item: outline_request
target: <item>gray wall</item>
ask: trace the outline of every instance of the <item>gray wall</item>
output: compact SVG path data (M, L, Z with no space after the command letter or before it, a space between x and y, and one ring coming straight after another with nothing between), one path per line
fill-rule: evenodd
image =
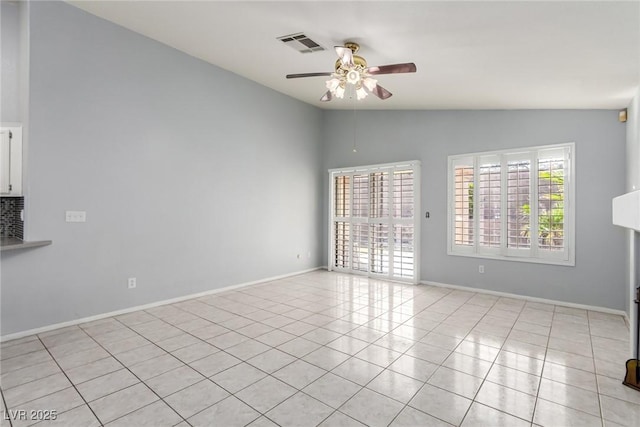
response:
M357 117L357 153L352 153L353 135L352 115L337 111L326 112L324 124L324 162L325 200L327 200L328 175L326 170L331 168L418 159L422 161L422 209L431 213L430 219L422 219L421 246L421 279L425 280L623 310L626 290L625 261L625 232L611 223L611 199L625 191L625 126L617 121L617 111L549 111L359 111ZM576 267L571 267L471 258L447 255L447 156L453 154L550 144L563 142L576 142L576 200ZM485 274L478 274L478 264L485 264ZM326 238L323 255L327 261Z
M321 111L60 2L32 2L30 13L30 110L29 173L26 178L28 239L53 239L51 246L23 251L2 253L1 319L2 335L142 304L315 267L321 264L322 173L320 166ZM87 223L65 223L65 210L87 210ZM127 277L137 277L138 288L127 290Z
M19 7L18 2L0 1L0 48L2 60L1 59L0 80L0 122L20 122L19 99L19 66L20 62L19 57L20 42L19 17Z

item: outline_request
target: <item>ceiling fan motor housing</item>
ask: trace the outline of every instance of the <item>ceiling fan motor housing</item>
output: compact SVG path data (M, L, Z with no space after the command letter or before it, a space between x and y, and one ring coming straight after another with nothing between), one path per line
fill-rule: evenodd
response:
M362 57L358 55L353 55L353 59L354 67L352 68L360 71L367 68L367 64L366 60ZM341 59L338 59L335 64L335 70L336 74L346 75L351 68L344 68Z

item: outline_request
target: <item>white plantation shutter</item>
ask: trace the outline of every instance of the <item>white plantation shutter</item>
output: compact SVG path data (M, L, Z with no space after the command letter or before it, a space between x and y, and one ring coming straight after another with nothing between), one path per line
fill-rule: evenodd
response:
M541 258L565 260L568 256L568 243L571 238L571 228L568 223L571 217L569 195L567 190L571 188L570 161L570 151L566 148L541 150L538 154L537 163L537 201L536 205L537 211L537 252Z
M506 199L506 214L507 234L506 245L508 250L511 255L520 256L525 256L528 252L531 246L531 160L519 154L506 156L507 160L506 175L506 188L507 192Z
M414 212L414 175L412 170L401 170L394 172L393 205L394 207L393 214L395 218L413 218Z
M419 266L416 262L419 248L418 218L419 204L419 162L407 162L405 163L359 167L352 170L330 170L332 182L331 190L332 194L330 248L331 269L347 271L410 281L417 283L419 279Z
M453 222L454 226L454 243L458 248L459 251L466 251L465 247L471 248L475 243L475 237L474 232L475 224L473 210L474 175L475 171L474 163L474 159L469 157L456 159L452 162L453 176L453 212L454 218Z
M337 268L349 268L350 262L350 250L349 246L350 236L350 224L348 220L350 216L350 188L351 176L336 176L334 182L334 199L333 201L334 211L333 215L334 221L332 229L334 234L333 240L334 250L333 265Z
M370 246L369 227L369 223L353 223L353 229L352 242L353 262L352 269L361 272L367 272L369 268L369 250Z
M376 172L370 174L370 218L388 218L389 214L389 172Z
M415 271L415 249L414 242L416 238L413 224L415 212L414 170L396 170L393 175L393 246L394 250L393 257L393 273L394 277L411 279Z
M477 204L478 238L478 244L481 250L488 252L498 252L500 249L502 230L501 209L502 197L501 166L499 156L484 156L479 158L478 167L478 186L474 193L474 203Z
M369 174L370 184L370 198L371 250L371 259L370 272L387 275L389 274L389 231L388 227L389 211L389 172L374 172Z
M338 268L349 268L350 254L349 247L350 235L349 231L350 224L346 222L335 222L334 225L334 266Z
M353 208L353 216L356 217L367 218L369 215L369 177L367 173L363 175L354 175L353 178L354 183L353 188L353 195L354 199Z
M571 164L574 144L562 144L553 146L535 147L520 149L516 152L501 151L449 156L449 233L448 254L570 265L575 265L574 234L574 220L575 212L572 205L572 197L575 190L574 169Z
M353 175L353 212L352 221L353 233L351 237L353 263L351 267L354 271L367 272L369 268L369 252L370 248L369 229L368 219L369 215L369 175L365 173Z
M402 278L412 278L414 274L415 264L415 253L414 242L415 238L413 225L397 225L393 225L394 253L393 261L394 260L393 268L394 276Z
M389 274L389 228L387 224L375 223L370 226L371 232L371 259L370 272L381 274Z
M350 181L351 177L347 176L337 176L335 179L335 186L334 191L335 197L334 202L335 210L334 214L336 218L340 218L349 217L350 213Z

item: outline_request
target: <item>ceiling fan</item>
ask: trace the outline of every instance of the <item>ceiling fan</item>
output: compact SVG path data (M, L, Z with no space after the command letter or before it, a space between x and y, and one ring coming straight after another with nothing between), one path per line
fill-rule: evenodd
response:
M391 92L377 84L377 80L371 77L375 75L416 72L416 65L412 63L406 63L369 67L363 57L356 55L360 47L356 42L347 42L342 46L336 46L335 49L339 59L335 62L335 72L322 72L295 74L286 75L286 79L325 76L333 77L326 81L327 92L321 97L320 101L331 101L334 97L343 98L348 84L353 85L358 100L365 98L369 92L383 100L387 99L392 96Z

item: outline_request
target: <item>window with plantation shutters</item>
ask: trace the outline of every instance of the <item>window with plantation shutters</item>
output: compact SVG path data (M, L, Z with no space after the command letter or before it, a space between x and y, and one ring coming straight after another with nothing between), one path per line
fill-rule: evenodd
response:
M344 271L409 281L417 284L419 277L419 232L419 161L359 167L351 169L330 170L331 184L331 210L329 243L330 251L330 270Z
M448 254L567 265L575 265L573 199L575 190L573 159L574 143L557 145L449 156L448 201Z

